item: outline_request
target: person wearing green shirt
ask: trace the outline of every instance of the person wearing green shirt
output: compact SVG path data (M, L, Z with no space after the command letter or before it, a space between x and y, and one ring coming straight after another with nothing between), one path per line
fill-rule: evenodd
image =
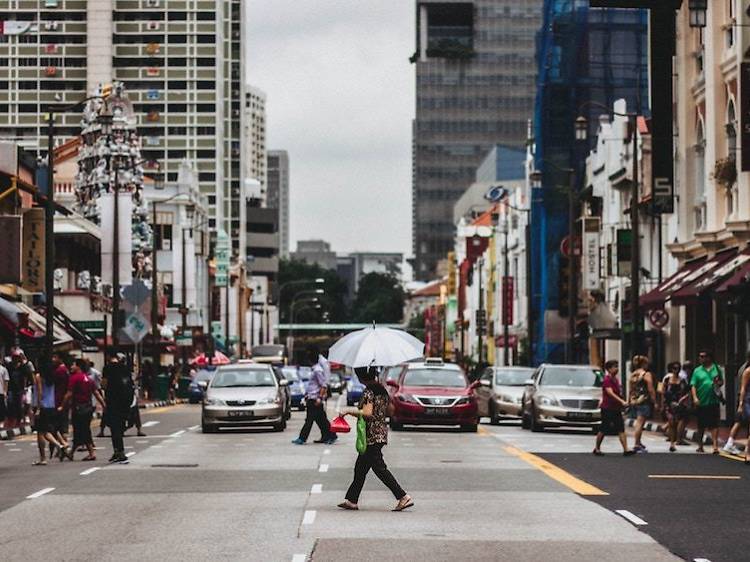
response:
M721 389L724 383L722 370L714 363L712 354L707 351L701 351L698 357L700 365L693 370L690 383L692 396L694 403L697 408L696 414L698 423L698 447L697 452L704 452L703 445L703 437L706 429L711 431L713 450L713 454L719 454L718 441L718 431L720 416L720 394L716 391Z

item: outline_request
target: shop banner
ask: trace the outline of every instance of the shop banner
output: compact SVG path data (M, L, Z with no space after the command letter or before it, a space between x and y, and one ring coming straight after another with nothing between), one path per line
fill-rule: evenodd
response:
M23 216L22 282L22 287L26 290L33 293L43 292L45 288L45 210L41 208L34 208L27 211Z

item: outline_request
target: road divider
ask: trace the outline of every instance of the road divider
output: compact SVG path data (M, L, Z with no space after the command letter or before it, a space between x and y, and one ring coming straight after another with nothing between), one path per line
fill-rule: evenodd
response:
M616 510L615 513L616 513L632 523L637 526L644 526L649 524L646 521L635 515L631 512L626 510Z
M610 494L576 477L564 470L535 455L512 446L507 446L503 449L510 454L517 457L527 463L541 471L549 477L567 487L576 493L583 496L606 496Z

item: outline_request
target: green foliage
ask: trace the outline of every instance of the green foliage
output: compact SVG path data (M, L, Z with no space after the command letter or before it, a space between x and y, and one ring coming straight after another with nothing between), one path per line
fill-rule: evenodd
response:
M323 312L329 312L329 321L333 323L341 323L349 321L349 314L344 300L347 293L346 283L341 279L335 271L325 269L316 264L309 264L305 262L292 260L281 260L279 268L279 285L281 289L281 323L287 323L290 319L290 307L295 296L300 300L317 297L322 306L319 310L307 305L295 305L295 323L314 323L321 322ZM307 293L322 287L326 293L320 294ZM314 282L319 278L324 279L324 284L318 284ZM309 280L309 283L301 283L305 280ZM299 295L303 290L305 295Z
M369 273L361 278L356 298L352 306L352 318L354 322L368 323L372 322L381 323L398 323L402 322L405 296L404 291L398 279L392 275L379 273Z

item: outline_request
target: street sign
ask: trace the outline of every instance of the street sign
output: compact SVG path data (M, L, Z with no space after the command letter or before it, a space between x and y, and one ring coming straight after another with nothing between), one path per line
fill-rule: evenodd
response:
M504 276L502 280L502 317L504 325L512 325L514 322L513 306L514 296L514 280L512 276Z
M560 251L563 255L567 257L571 257L571 250L575 256L581 256L581 239L579 236L575 236L572 251L571 248L571 236L566 236L561 242L560 247Z
M144 282L140 279L135 279L132 284L124 288L122 293L125 300L137 307L147 301L151 297L151 292Z
M215 286L222 287L228 285L229 276L230 254L230 242L229 237L223 229L218 230L215 251L216 272L215 275Z
M139 312L135 312L126 318L125 324L123 331L133 343L139 343L148 333L150 328L148 320Z
M659 329L664 328L668 324L669 320L669 315L667 311L663 309L653 309L649 314L649 320L653 326Z

